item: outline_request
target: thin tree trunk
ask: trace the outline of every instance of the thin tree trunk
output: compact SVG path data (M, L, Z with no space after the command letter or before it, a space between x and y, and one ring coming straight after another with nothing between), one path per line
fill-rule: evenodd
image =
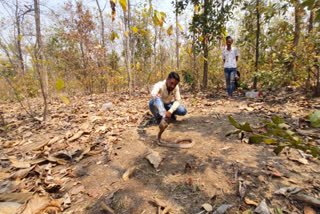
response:
M202 42L203 50L204 61L203 74L203 89L207 89L208 75L208 51L207 42L205 38L206 38L207 32L205 29L203 35L204 38ZM208 14L209 0L204 0L204 23L207 23L208 21L207 16Z
M155 31L153 47L154 53L153 51L154 55L153 53L154 57L154 69L153 69L155 72L156 74L157 70L157 53L156 49L157 39L157 33L158 35L157 30L157 26L155 26Z
M39 76L40 85L44 103L43 119L44 121L46 120L47 110L47 100L48 84L47 86L48 80L48 76L43 62L45 61L42 48L41 32L40 27L40 13L39 4L38 0L34 0L35 15L36 31L36 39L37 45L36 52L35 57L36 55L36 59L40 59L42 65L43 75L41 75L40 66L40 62L36 61L35 66L36 70ZM40 57L37 57L39 53Z
M129 26L130 28L129 22L129 18L130 12L129 14L130 9L129 4L130 6L130 1L128 0L128 12L124 11L125 28L125 32L129 31L129 35L127 36L126 37L125 43L126 47L126 60L128 75L128 79L129 95L131 95L132 91L132 84L131 67L131 59L130 54L131 56L130 49L130 33Z
M302 11L300 7L300 0L295 0L295 29L294 36L293 51L292 56L293 54L292 60L289 67L289 72L294 72L296 58L297 56L297 48L299 43L300 37L300 33L301 29L300 25L301 19L301 13ZM293 76L295 76L294 74Z
M177 70L180 70L180 66L179 53L179 31L178 22L179 24L178 19L178 9L176 9L175 13L176 12L175 16L176 14L176 54L177 66ZM177 8L177 0L175 0L176 8Z
M23 57L21 45L22 36L21 33L21 17L19 13L19 4L18 0L16 0L16 9L15 13L16 19L17 35L16 37L18 54L19 62L21 73L22 80L24 93L25 93L26 102L30 112L33 116L34 113L33 112L30 104L26 86L25 77L25 69Z
M103 11L105 9L101 9L99 2L99 0L96 0L96 3L98 7L99 15L100 19L101 31L101 43L103 44L101 44L103 51L103 65L107 64L106 63L106 52L105 47L104 26Z
M255 72L258 73L259 56L259 45L260 29L260 13L259 9L260 5L260 0L257 0L256 3L256 9L257 23L256 38L256 42L255 65ZM257 87L257 79L255 75L254 79L253 88L256 89Z
M310 13L308 28L308 33L307 37L309 37L312 32L313 28L313 12L311 8ZM306 89L309 90L311 85L311 67L312 66L308 65L308 71L307 69L308 75L306 83Z

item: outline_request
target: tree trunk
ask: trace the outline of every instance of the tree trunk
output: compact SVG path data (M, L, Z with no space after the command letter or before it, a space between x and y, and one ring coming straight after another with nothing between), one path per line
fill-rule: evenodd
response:
M178 9L176 9L175 13L176 12L175 16L176 14L176 50L177 70L180 70L180 66L179 62L180 64L179 55L179 34L178 19ZM177 0L175 0L176 8L177 8Z
M313 28L313 12L311 8L310 13L310 14L308 26L308 33L307 37L309 37L312 32ZM308 71L307 69L308 75L306 83L306 89L309 90L311 85L311 67L312 66L308 65Z
M259 9L260 5L260 0L257 0L256 3L256 9L257 23L256 38L256 42L255 65L255 73L258 73L259 55L259 44L260 28L260 13ZM253 88L256 89L257 87L257 79L255 75L254 79Z
M40 27L40 13L39 4L38 0L34 0L35 17L36 31L36 45L37 43L36 50L36 55L35 53L36 58L40 60L40 62L37 60L35 64L35 69L39 76L40 85L43 98L44 102L43 121L47 120L46 119L47 111L47 106L48 78L47 72L44 65L44 61L45 61L42 48L41 32ZM43 71L43 75L41 75L40 67L40 63L41 62L42 67L41 65ZM38 58L38 54L40 54L39 56Z
M106 56L105 43L104 30L104 26L103 11L105 9L101 9L99 2L99 0L96 0L97 5L99 13L100 20L101 30L101 43L103 44L101 44L103 51L103 65L107 64L106 63Z
M129 21L130 15L130 2L129 0L127 1L128 5L128 11L124 11L125 28L125 32L129 31L129 35L127 36L126 37L125 43L126 47L126 60L128 76L128 80L129 94L130 96L132 93L132 83L131 66L131 62L130 40L130 19Z
M301 29L300 25L301 19L301 15L302 11L300 7L300 0L295 0L295 20L295 24L294 41L292 50L293 50L292 56L293 54L292 60L289 67L289 72L294 72L296 58L297 56L297 48L299 43L300 37L300 33ZM293 76L295 76L294 74Z
M206 38L207 32L204 28L203 37L204 38L202 42L203 50L204 63L203 74L203 88L204 90L207 89L208 75L208 50ZM208 14L209 0L204 0L204 20L205 26L208 21L208 17L207 19Z

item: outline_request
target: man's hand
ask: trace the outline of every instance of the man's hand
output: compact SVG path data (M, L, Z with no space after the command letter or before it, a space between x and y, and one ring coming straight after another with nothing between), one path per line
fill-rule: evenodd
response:
M171 112L167 111L166 114L166 118L171 118Z

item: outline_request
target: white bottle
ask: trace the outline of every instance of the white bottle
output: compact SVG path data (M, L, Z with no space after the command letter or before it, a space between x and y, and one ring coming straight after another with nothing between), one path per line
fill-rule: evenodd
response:
M249 91L250 92L246 92L245 95L246 97L255 98L259 97L263 94L261 92Z
M106 103L105 102L102 106L102 110L106 111L112 108L112 103L110 102Z

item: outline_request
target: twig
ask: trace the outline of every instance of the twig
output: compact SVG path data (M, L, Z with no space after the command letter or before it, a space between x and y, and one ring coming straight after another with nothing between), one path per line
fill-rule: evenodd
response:
M167 214L171 209L170 205L169 207L168 205L162 212L162 214Z
M4 126L5 126L5 120L4 122L3 112L0 112L1 125Z
M112 214L115 214L114 210L109 207L109 206L104 203L106 202L101 201L101 203L100 204L103 209L104 210Z
M298 195L294 195L291 197L297 200L302 201L316 207L320 207L320 200L317 199L307 195L303 194L296 194Z

